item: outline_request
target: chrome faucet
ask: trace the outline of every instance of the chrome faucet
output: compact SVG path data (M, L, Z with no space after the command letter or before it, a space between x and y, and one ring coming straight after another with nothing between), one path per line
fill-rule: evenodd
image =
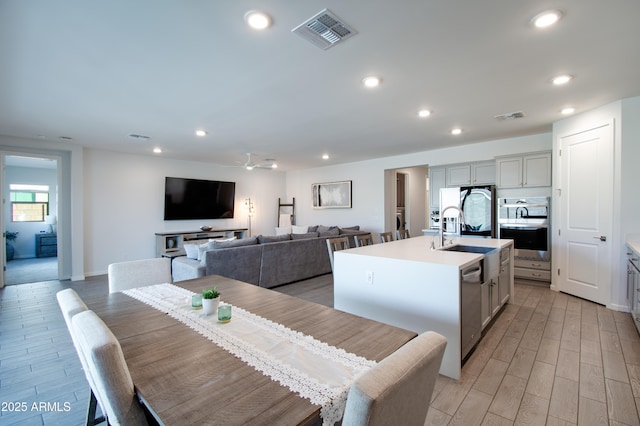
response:
M446 219L444 213L449 209L454 209L458 211L461 219L460 224L461 227L464 223L464 214L462 210L458 207L453 205L451 206L446 207L441 211L440 218L440 231L441 247L444 247L445 243L444 230L444 223Z

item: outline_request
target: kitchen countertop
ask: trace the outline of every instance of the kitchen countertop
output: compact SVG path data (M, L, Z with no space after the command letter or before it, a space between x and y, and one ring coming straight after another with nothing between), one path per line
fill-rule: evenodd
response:
M640 256L640 234L631 234L626 236L626 244L634 251L636 255Z
M430 250L431 241L435 241L436 247L439 245L439 238L435 238L430 236L419 236L402 240L398 240L381 244L377 244L346 250L344 253L403 260L408 261L430 263L442 265L455 266L461 269L482 259L484 254L437 250ZM486 247L501 249L512 244L512 240L502 239L456 237L447 241L452 241L452 245L456 245L460 244L464 245Z

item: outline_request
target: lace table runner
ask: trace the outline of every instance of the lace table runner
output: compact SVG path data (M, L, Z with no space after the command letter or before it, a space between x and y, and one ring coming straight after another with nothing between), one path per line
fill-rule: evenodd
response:
M262 373L314 404L321 406L321 416L325 425L332 425L343 417L348 389L357 376L377 363L335 347L234 306L231 321L227 323L219 323L215 314L206 317L201 310L192 310L191 305L191 296L196 293L171 284L159 284L122 291L127 295L166 313L206 337L214 343Z

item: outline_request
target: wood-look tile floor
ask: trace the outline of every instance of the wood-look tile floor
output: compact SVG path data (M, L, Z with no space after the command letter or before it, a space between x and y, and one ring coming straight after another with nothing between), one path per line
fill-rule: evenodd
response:
M426 425L502 425L521 424L640 425L638 410L640 403L640 339L629 314L612 311L598 305L542 287L517 284L513 303L506 306L463 368L461 380L457 381L441 376L437 380ZM107 293L106 275L78 282L58 281L10 286L0 290L0 401L3 405L0 420L1 425L83 425L88 399L89 389L55 298L55 292L71 286L84 298ZM277 289L287 294L331 306L333 295L331 274ZM15 403L26 403L26 410L17 412Z

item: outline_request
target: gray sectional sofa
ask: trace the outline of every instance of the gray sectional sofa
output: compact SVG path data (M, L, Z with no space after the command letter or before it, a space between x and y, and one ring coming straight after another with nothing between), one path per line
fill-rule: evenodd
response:
M326 239L338 236L350 236L350 246L354 246L353 236L368 233L359 231L359 227L342 228L321 226L308 228L314 230L305 234L289 234L274 236L261 236L229 241L211 241L198 247L200 260L182 256L172 259L172 272L174 281L178 281L216 274L268 288L303 280L332 272L326 243Z

